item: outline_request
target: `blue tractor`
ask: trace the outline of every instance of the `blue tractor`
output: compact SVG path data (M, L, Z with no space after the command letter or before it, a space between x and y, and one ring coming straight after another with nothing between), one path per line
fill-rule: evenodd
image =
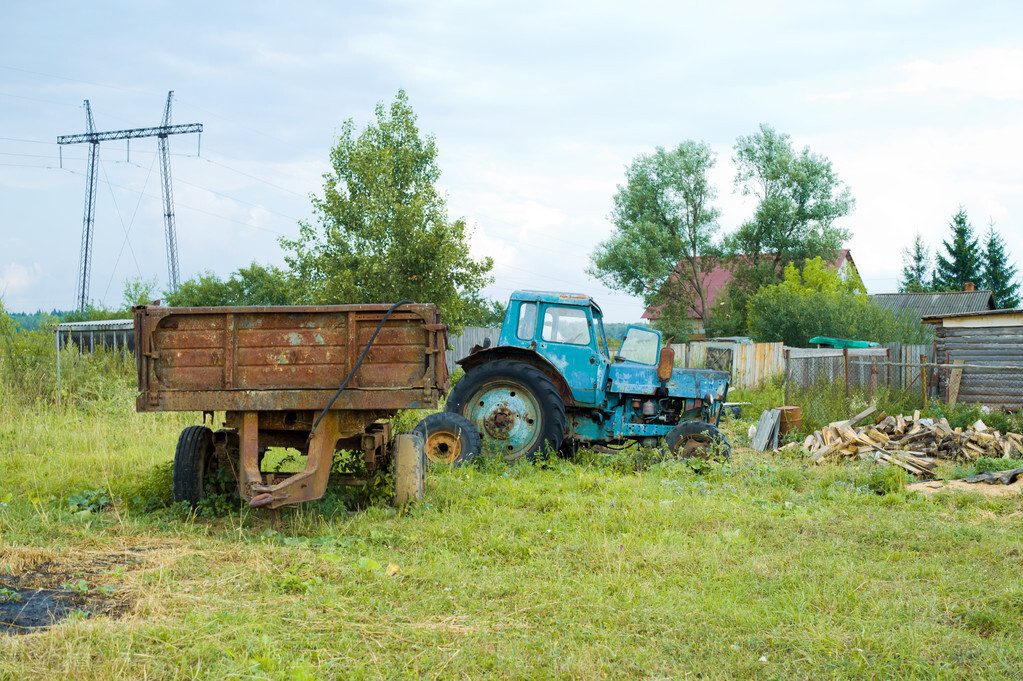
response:
M612 354L605 335L600 306L588 295L518 290L511 296L497 345L485 343L459 362L466 372L448 396L446 410L466 418L473 425L473 442L461 444L479 447L478 433L485 448L509 461L534 458L537 452L554 451L573 452L577 446L619 445L636 440L648 447L664 444L675 457L729 456L730 447L717 428L729 386L729 372L674 368L674 352L657 331L641 326L630 326L620 348ZM451 461L459 444L441 432L434 443L442 443L444 452L434 452L430 459ZM432 423L422 424L425 431L436 430L446 418L438 413ZM427 455L433 450L428 436Z

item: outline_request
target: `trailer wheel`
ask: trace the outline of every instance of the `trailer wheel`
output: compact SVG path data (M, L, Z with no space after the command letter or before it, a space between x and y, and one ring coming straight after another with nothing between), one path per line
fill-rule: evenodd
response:
M425 478L423 448L423 438L415 433L403 433L395 436L393 443L393 452L395 487L395 494L394 501L396 506L401 507L409 503L422 498Z
M175 454L173 470L173 494L175 502L187 502L194 507L206 496L206 482L216 468L216 458L214 453L213 432L205 426L189 426L183 430L179 438Z
M445 411L428 415L412 431L423 438L426 458L430 461L459 467L469 463L480 453L482 446L481 436L473 423L459 414Z
M511 462L523 459L534 460L537 452L557 452L565 436L566 418L564 402L554 384L543 372L533 366L513 360L495 360L471 369L458 383L449 395L445 410L460 414L469 420L483 437L485 448Z
M671 457L676 459L693 458L727 460L730 456L730 445L716 426L697 420L683 422L671 430L664 438L664 445Z

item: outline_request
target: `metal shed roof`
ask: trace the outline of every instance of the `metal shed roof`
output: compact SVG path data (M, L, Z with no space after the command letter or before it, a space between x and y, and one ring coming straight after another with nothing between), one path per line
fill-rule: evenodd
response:
M57 329L62 332L70 331L75 332L101 331L124 330L131 330L134 326L134 319L116 319L114 320L106 320L74 322L61 323L57 325Z
M946 292L934 293L899 293L877 294L869 296L871 301L883 307L898 312L909 310L921 317L981 312L994 309L995 305L990 290L977 291Z

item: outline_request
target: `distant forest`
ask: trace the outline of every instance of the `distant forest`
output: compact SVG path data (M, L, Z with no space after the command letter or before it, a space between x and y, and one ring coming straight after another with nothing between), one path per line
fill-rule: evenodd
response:
M27 331L36 329L48 319L54 318L61 319L71 312L54 310L50 312L44 312L40 310L35 313L8 313L8 316L22 329Z

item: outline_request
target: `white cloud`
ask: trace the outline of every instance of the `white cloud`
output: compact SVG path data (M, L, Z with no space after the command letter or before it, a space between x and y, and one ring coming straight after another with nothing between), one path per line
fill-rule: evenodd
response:
M846 90L812 93L807 96L808 101L823 101L846 102L856 99L887 101L927 95L951 96L966 99L978 97L998 101L1023 101L1023 49L980 49L947 56L939 59L915 59L874 74L872 79L884 83L880 86L861 90Z
M27 290L38 281L42 271L41 266L37 263L27 266L14 262L7 265L0 276L0 299L9 294L17 294Z

